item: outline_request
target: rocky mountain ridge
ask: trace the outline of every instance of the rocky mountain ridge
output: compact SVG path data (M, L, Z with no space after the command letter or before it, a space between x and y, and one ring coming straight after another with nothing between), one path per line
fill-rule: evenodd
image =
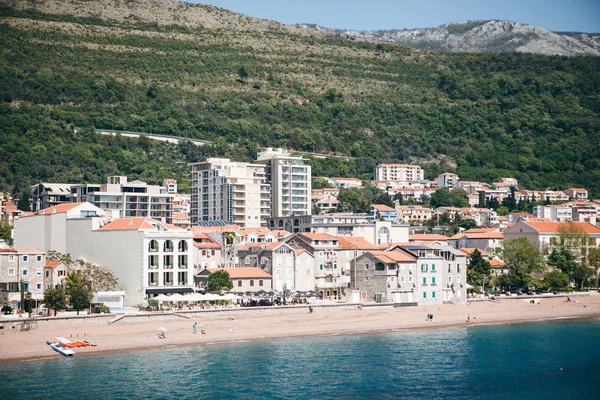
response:
M505 52L516 52L549 55L572 56L600 56L600 34L596 34L572 32L554 32L541 28L525 24L503 20L491 20L487 21L460 21L447 24L434 28L394 30L376 30L368 31L334 30L311 24L298 25L319 32L334 32L352 37L388 43L392 43L419 49L449 52L490 52L494 53Z

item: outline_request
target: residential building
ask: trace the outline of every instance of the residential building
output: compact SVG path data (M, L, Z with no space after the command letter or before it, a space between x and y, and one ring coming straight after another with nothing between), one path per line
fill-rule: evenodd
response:
M43 283L44 291L55 287L58 285L64 286L66 278L68 271L68 267L63 261L57 260L47 260L44 269L44 276Z
M183 229L190 229L191 225L191 221L190 216L186 213L177 212L173 212L172 215L172 225L176 226Z
M200 221L229 221L242 227L259 227L264 225L264 221L270 214L270 185L266 182L265 169L264 165L241 162L233 162L229 159L221 158L210 158L203 162L190 164L192 173L191 200L191 222L194 226Z
M138 217L155 219L167 223L172 223L172 201L173 195L168 193L166 189L162 186L150 185L144 182L137 180L128 183L127 176L112 176L107 179L107 184L102 184L99 191L91 191L88 187L87 200L105 211L108 218ZM84 199L76 198L77 201Z
M337 177L335 178L330 178L333 187L338 188L342 188L346 189L353 188L359 188L363 186L362 182L363 181L357 178L343 178Z
M510 187L518 187L518 180L514 178L510 177L512 178L500 178L500 182L501 182L508 185Z
M437 234L412 234L410 235L409 236L409 242L431 242L446 243L449 239L449 237L443 235Z
M382 204L372 204L370 210L370 215L376 220L380 220L393 222L397 221L397 214L396 209L386 205Z
M224 266L224 262L222 258L222 245L206 233L194 233L193 242L193 260L196 275L206 268L220 268Z
M563 222L564 221L569 221L573 219L573 209L565 204L561 206L533 206L533 215L537 218L545 218L551 221Z
M457 174L447 172L437 176L436 180L437 186L437 188L441 189L442 188L446 188L450 189L459 187L459 178Z
M256 163L265 166L266 178L267 182L271 184L271 217L278 217L311 215L311 166L306 163L301 157L292 156L289 152L282 149L265 148L258 154Z
M162 183L162 187L166 188L167 193L172 194L177 194L178 190L177 181L174 179L164 179Z
M376 166L374 173L374 180L381 180L404 181L419 181L424 179L424 171L419 165L397 164L380 164Z
M232 291L237 292L250 292L267 291L272 289L272 276L265 271L259 268L226 268L214 269L208 268L198 273L198 280L203 287L206 287L206 282L209 275L217 271L226 271L229 275L232 281L233 285Z
M549 254L552 248L559 243L561 231L568 232L570 223L575 229L588 235L589 239L587 245L589 247L600 247L600 228L588 222L543 222L519 221L504 231L504 236L505 240L509 240L521 237L525 238L540 250L544 254Z
M44 285L44 268L46 261L46 252L38 247L32 246L11 246L3 240L0 240L0 294L5 295L8 303L14 308L18 309L22 308L22 294L30 293L32 299L40 301L43 299Z
M482 251L495 250L501 247L501 244L504 239L504 233L499 231L499 228L474 228L461 233L458 233L449 239L448 243L456 249L469 248L477 248Z
M315 289L315 275L314 259L313 255L303 248L294 248L288 244L279 242L273 242L267 243L263 242L261 243L248 243L239 250L240 259L242 267L259 267L272 275L273 283L273 289L279 291L284 291L284 284L287 290L293 290L306 291Z
M64 203L70 202L71 194L71 184L47 183L40 183L31 187L31 193L32 197L31 201L32 205L32 211L37 211Z
M404 206L398 205L396 207L397 215L397 219L402 222L409 224L414 223L423 224L431 219L433 214L433 209L416 205L408 205Z
M581 201L587 201L588 199L588 192L586 189L582 188L571 188L564 191L564 193L568 196L570 200Z

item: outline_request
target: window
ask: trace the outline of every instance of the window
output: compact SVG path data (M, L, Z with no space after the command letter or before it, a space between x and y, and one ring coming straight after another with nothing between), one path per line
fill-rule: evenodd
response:
M435 285L436 283L436 278L434 277L432 277L431 281L432 285Z
M212 256L215 256L215 250L212 250L211 253Z
M254 286L254 280L250 280L250 285L251 287Z
M42 285L41 283L37 283L36 286L36 291L41 291L42 289Z
M427 297L427 296L426 292L423 292L423 298L426 299Z
M413 282L413 276L412 275L408 277L408 282Z
M24 268L22 270L22 276L28 276L28 269Z
M448 282L451 283L452 283L452 278L450 275L448 278Z
M23 284L23 290L25 291L29 291L29 283L27 282Z
M240 280L238 280L238 287L241 287L242 285L242 281Z
M22 257L22 261L24 262L28 262L28 257L29 256L25 255L23 256Z
M427 278L425 277L421 278L423 279L423 282L422 282L425 286L427 282L426 283Z
M36 271L36 275L37 277L41 277L43 273L42 270L42 268L37 268Z
M13 268L9 268L8 271L8 276L15 276L15 269Z
M202 250L202 256L206 256L206 250Z
M403 275L401 278L401 282L404 283L405 282L405 278Z
M36 257L36 261L38 262L42 262L42 257L41 255L37 255Z
M46 270L48 271L45 271L45 277L48 278L50 277L50 271Z
M436 292L432 292L432 298L435 298L436 296Z
M435 272L436 268L435 270L435 264L432 264L431 269L432 272Z
M334 269L337 269L337 265L338 264L334 263Z
M426 264L422 264L421 267L422 272L427 272L428 270L428 265Z
M379 263L375 264L375 270L378 271L384 271L385 269L385 265L382 263Z
M263 284L263 280L259 280L259 286L261 286L262 288Z
M15 257L14 255L10 255L9 258L9 262L13 262L15 261Z
M323 264L320 264L320 270L323 270Z
M461 278L459 274L457 277L457 283L460 283L461 282Z

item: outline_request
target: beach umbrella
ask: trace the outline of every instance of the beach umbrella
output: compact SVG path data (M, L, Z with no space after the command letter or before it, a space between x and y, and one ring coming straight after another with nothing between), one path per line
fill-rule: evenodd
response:
M160 327L159 330L160 331L164 332L168 332L167 328L163 327Z
M185 296L182 295L178 293L169 296L169 301L184 301L186 300Z
M162 294L148 300L162 301L166 301L169 300L169 297L163 294Z

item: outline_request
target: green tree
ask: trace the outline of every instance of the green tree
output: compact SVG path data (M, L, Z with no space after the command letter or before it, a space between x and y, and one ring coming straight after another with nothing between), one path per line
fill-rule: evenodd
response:
M569 276L566 274L557 270L549 272L545 275L542 284L544 289L551 290L557 290L566 289L569 284Z
M320 178L314 178L311 183L312 189L318 189L329 188L331 187L328 182L324 179Z
M17 203L17 207L19 210L28 212L31 211L30 195L29 192L23 192L20 196L19 200Z
M36 300L32 299L31 293L27 292L25 295L23 303L23 307L22 307L25 312L28 313L29 317L31 317L31 314L36 305Z
M0 222L0 239L1 239L5 240L8 244L12 244L12 230L13 228L11 224L4 222Z
M432 194L430 200L430 204L432 208L436 208L445 206L464 207L468 206L467 194L464 190L460 189L456 189L451 191L445 188L436 191Z
M565 273L572 280L577 264L575 257L572 251L568 249L554 249L548 257L548 264L559 268L561 272Z
M72 307L77 311L78 316L80 311L90 307L93 296L92 291L82 283L78 283L70 287L69 296L69 300Z
M509 271L507 275L502 276L500 280L500 284L512 291L523 289L527 289L532 281L531 275L533 272L542 271L546 268L544 259L537 248L525 238L515 238L515 239L503 241L499 252L501 257L507 265Z
M600 283L599 284L600 278L600 248L593 248L589 250L588 257L588 263L589 267L593 270L596 278L596 288L598 288Z
M219 270L210 274L207 279L207 291L211 293L219 293L224 290L230 290L233 288L233 284L229 274L227 271Z
M488 284L491 278L491 265L488 261L484 259L480 251L476 249L469 257L467 272L467 281L470 285L475 286L481 286L483 291L485 285Z
M105 267L101 266L81 260L73 261L70 254L64 254L54 251L49 251L47 257L48 260L59 260L65 263L69 271L77 272L77 279L82 279L92 292L105 291L110 291L115 289L118 283L118 280L110 270Z
M238 70L239 81L241 82L245 82L245 79L248 78L249 74L245 67L246 66L240 66Z
M43 302L48 309L53 310L55 317L58 310L61 310L65 308L67 303L67 298L63 286L56 286L58 287L47 289L44 293L44 297Z
M363 190L356 188L349 188L351 189L341 190L338 195L338 200L340 201L340 205L343 211L349 211L357 213L365 213L369 212L370 208L370 201L366 197Z

